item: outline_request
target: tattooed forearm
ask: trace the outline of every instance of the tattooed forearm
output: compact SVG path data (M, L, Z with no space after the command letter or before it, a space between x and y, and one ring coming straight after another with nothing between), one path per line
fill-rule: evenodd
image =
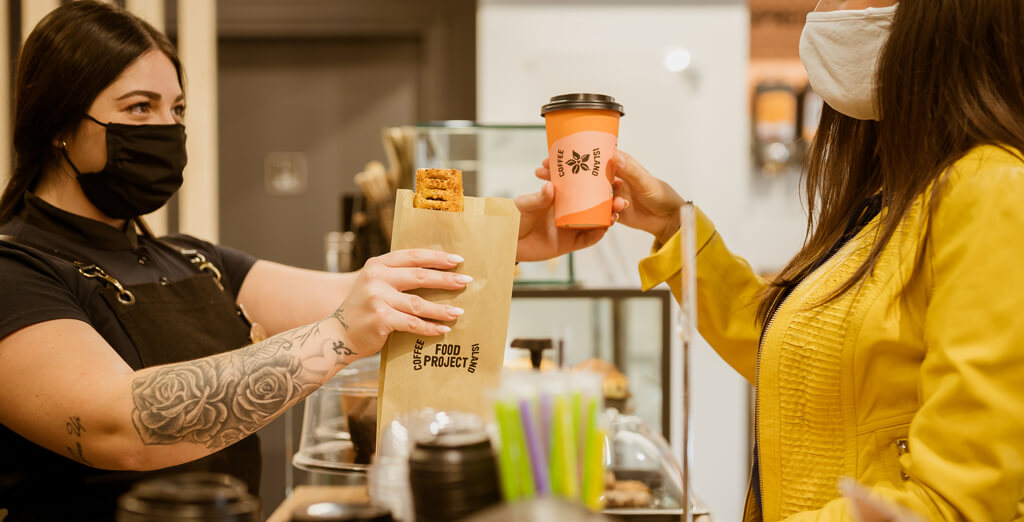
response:
M345 323L343 315L344 312L343 307L339 307L329 318L336 319L347 332L349 330L349 326Z
M82 433L86 431L82 423L80 417L70 417L65 426L67 433L77 439L79 439ZM86 465L93 466L85 457L82 446L79 440L74 440L74 447L70 446L66 446L67 451L72 458Z
M79 417L75 416L76 417L70 417L68 422L66 424L66 429L69 435L80 436L82 432L86 431Z
M353 350L346 346L344 342L339 340L332 343L332 348L337 355L342 356L351 356L355 354Z
M326 378L328 367L337 363L333 356L326 365L313 364L313 359L322 357L322 353L301 349L310 339L321 335L321 325L332 317L318 323L291 331L236 351L166 366L133 381L132 388L134 407L132 414L134 425L144 444L171 444L182 442L201 444L215 451L236 442L261 428L279 414L317 388ZM342 340L321 338L316 342L331 346L336 354L355 355Z
M305 345L309 338L320 333L320 326L325 323L330 321L335 320L348 332L349 327L344 321L342 308L338 308L336 311L326 318L319 321L309 326L301 328L297 330L298 334L297 343L301 346Z

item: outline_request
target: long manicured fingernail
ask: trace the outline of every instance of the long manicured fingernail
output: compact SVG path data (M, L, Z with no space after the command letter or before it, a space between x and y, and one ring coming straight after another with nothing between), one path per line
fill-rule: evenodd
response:
M465 310L461 308L452 306L454 307L449 307L448 311L450 315L455 316L460 316L464 314Z
M456 281L461 284L468 284L468 283L473 281L473 279L470 275L460 274L456 276Z
M438 326L438 331L442 333L449 333L451 330L451 328L445 325L442 325Z
M619 167L624 167L625 165L625 159L623 155L621 154L617 154L614 156L614 160Z
M458 264L462 263L466 260L464 258L458 255L453 254L449 254L448 258L450 262Z

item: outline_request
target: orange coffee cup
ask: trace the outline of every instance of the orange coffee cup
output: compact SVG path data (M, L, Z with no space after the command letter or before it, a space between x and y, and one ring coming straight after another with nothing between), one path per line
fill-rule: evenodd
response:
M612 207L613 194L612 183L614 176L612 159L617 152L619 121L624 114L622 105L615 102L614 98L606 95L577 93L552 97L549 103L542 107L541 115L545 117L549 155L549 166L555 191L554 205L556 226L563 228L605 228L611 226L613 218Z

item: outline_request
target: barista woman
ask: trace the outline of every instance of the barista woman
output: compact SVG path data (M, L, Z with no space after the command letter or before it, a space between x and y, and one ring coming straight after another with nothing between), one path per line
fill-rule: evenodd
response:
M836 485L842 476L856 478L879 502L903 505L929 520L1021 520L1024 476L1024 239L1024 1L1008 0L823 0L804 28L800 51L812 85L827 102L810 155L806 179L810 221L806 245L770 282L758 278L746 262L731 253L707 216L699 213L696 233L699 331L713 348L757 388L755 463L745 520L848 520L850 501L839 496ZM619 195L631 203L620 215L621 223L650 232L656 238L654 254L639 264L644 289L666 281L679 291L679 195L624 153L618 156ZM519 199L523 212L542 213L548 205L540 194Z
M417 288L462 289L471 279L451 271L462 261L458 256L423 250L397 251L372 260L357 274L328 274L285 267L183 235L156 239L138 217L159 208L180 186L186 160L182 69L168 38L131 14L102 2L68 2L44 19L26 40L17 66L14 140L17 164L0 206L0 306L0 520L112 520L117 496L150 470L180 469L221 471L236 475L257 492L260 469L259 443L253 434L355 359L377 353L390 331L401 330L428 336L441 335L463 310L431 303L403 292ZM271 338L252 339L249 321L262 325Z

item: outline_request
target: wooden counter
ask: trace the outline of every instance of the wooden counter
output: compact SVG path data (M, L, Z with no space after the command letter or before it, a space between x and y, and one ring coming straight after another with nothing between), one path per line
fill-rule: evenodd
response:
M289 497L277 507L267 520L267 522L289 522L294 509L302 505L316 502L327 501L355 504L362 504L369 503L370 499L365 486L298 486Z

